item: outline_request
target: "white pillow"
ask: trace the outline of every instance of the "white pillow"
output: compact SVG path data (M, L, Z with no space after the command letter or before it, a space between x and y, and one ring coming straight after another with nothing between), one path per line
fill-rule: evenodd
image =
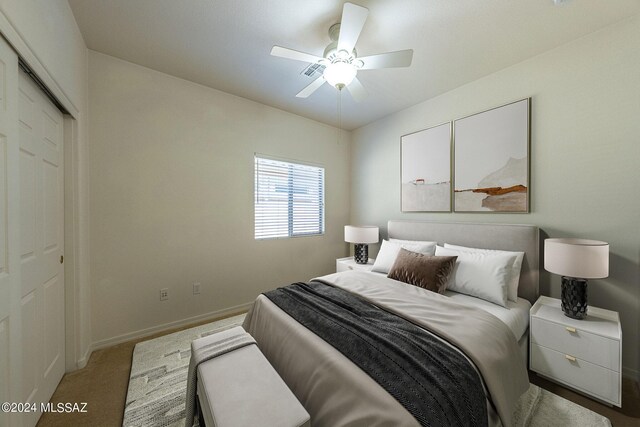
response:
M396 259L401 248L414 252L432 255L435 253L436 242L426 242L404 243L391 242L383 239L382 244L371 271L388 274Z
M514 261L515 255L469 252L436 246L435 256L457 256L456 264L446 289L486 300L505 307L507 302L507 291L511 268Z
M443 247L447 248L470 252L504 254L515 255L516 257L514 262L511 267L510 276L508 284L508 298L510 301L517 302L520 274L524 256L524 252L496 250L490 249L471 248L462 246L453 245L445 243Z

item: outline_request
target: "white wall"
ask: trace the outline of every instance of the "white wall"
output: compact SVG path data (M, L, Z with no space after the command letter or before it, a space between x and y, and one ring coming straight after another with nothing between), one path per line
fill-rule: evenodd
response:
M70 113L74 120L67 120L65 126L65 279L65 299L67 315L67 370L84 366L88 358L91 342L90 317L91 309L88 270L88 200L87 161L88 151L87 140L88 102L87 49L67 0L0 0L0 31L21 57L47 86Z
M349 134L344 132L339 143L337 129L280 110L183 80L102 54L89 51L89 84L91 156L91 274L93 305L93 339L99 347L191 318L251 302L262 291L335 271L335 258L345 255L347 247L343 240L343 226L349 219ZM263 241L254 241L253 208L254 152L323 164L326 169L326 232L325 236ZM192 296L192 284L195 280L202 283L202 295ZM161 302L158 297L160 288L169 288L169 300Z
M636 16L549 52L498 72L356 130L352 136L352 182L351 223L375 224L385 228L388 219L425 219L429 220L536 224L550 236L572 236L603 240L611 243L610 278L603 280L592 280L589 285L589 300L592 305L620 311L624 339L623 360L626 374L637 375L640 367L640 172L640 17ZM531 188L531 214L404 214L400 212L400 136L526 97L532 97ZM541 294L559 297L559 277L543 272L541 279Z

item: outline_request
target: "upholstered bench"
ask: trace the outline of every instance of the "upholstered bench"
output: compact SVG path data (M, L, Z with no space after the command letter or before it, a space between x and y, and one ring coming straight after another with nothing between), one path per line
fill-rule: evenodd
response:
M208 427L248 427L252 426L271 427L298 427L310 425L310 416L255 344L251 344L236 349L203 362L197 366L197 381L196 392L199 405L200 420ZM192 344L192 349L218 341L228 340L235 334L247 334L241 326L196 340Z

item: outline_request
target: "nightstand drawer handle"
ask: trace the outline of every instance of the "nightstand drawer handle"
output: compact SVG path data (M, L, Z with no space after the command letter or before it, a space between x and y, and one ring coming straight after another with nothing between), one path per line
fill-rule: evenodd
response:
M566 330L571 333L576 333L576 328L567 326L568 327L565 327Z
M565 354L565 358L570 361L573 362L577 361L576 360L576 358L570 355Z

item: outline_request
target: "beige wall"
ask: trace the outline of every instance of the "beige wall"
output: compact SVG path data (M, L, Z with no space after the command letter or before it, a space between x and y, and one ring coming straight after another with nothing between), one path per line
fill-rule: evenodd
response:
M550 236L572 236L603 240L611 243L610 278L603 280L592 280L589 286L590 304L621 312L623 333L623 364L627 375L637 374L640 366L640 172L640 17L636 16L576 41L466 85L356 130L352 137L352 177L351 222L385 226L388 219L420 219L450 221L520 223L536 224ZM400 212L400 136L415 131L526 97L532 97L531 192L532 214L404 214ZM544 272L541 277L541 294L559 297L559 277Z
M91 274L93 305L93 339L98 347L191 318L251 302L261 291L335 271L335 258L344 256L343 227L349 216L349 135L345 132L338 143L338 129L276 109L91 51L89 58L89 83L91 156ZM323 164L326 169L326 232L325 236L263 241L254 241L253 210L254 152ZM202 282L202 295L192 296L192 282ZM169 288L169 300L160 302L160 288Z

